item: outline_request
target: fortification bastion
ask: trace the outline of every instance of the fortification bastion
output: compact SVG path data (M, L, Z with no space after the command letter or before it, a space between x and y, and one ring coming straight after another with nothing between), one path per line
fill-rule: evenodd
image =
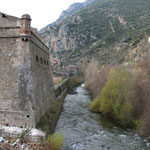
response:
M39 122L41 117L45 114L51 104L53 100L55 100L54 88L52 80L51 66L50 63L49 50L47 46L42 42L41 38L38 33L35 29L31 27L31 20L30 15L26 14L19 18L0 13L0 124L3 125L13 126L28 127L35 127L37 122Z

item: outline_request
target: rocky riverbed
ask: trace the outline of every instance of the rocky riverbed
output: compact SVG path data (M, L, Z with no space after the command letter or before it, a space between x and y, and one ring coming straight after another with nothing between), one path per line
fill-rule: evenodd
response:
M109 120L105 119L98 114L91 113L89 110L89 105L91 101L87 91L85 90L84 85L85 84L82 85L76 89L77 94L68 94L65 100L64 107L58 122L57 124L56 131L58 132L62 132L65 139L65 146L62 150L109 150L107 149L114 150L145 150L150 149L150 144L148 140L144 139L137 134L137 133L130 129L124 130L114 124Z

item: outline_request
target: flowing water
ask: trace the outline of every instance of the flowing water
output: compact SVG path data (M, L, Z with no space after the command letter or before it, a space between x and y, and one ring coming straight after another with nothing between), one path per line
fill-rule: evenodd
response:
M56 127L56 132L62 132L63 135L65 140L65 145L71 149L76 150L108 150L106 149L115 150L150 150L150 143L145 139L141 138L138 134L131 130L124 130L111 123L112 122L108 120L103 118L98 114L91 113L89 110L89 105L91 101L87 91L85 90L84 85L85 84L82 85L76 89L77 93L73 95L69 94L67 96L64 103L64 107Z

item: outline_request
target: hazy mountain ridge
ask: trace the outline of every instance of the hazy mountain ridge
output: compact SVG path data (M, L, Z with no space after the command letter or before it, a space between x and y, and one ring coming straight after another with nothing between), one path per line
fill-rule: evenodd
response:
M93 0L95 1L86 4L86 6L84 2L84 7L79 8L78 11L56 23L48 26L42 32L45 41L49 46L52 54L60 58L63 62L72 63L76 63L83 59L87 61L92 57L96 57L98 59L103 63L119 63L124 61L137 60L137 58L140 58L148 53L146 49L144 52L144 46L147 50L148 44L144 43L143 48L139 48L140 42L143 38L147 41L149 31L150 19L150 8L149 10L150 3L146 0L140 1L142 0ZM141 56L137 49L135 54L129 56L136 47L143 51Z
M85 5L91 1L89 0L85 1L87 2L81 3L73 3L72 6L71 4L67 10L63 10L63 12L62 12L57 20L51 24L48 25L40 30L39 32L42 33L50 26L52 26L59 23L65 19L66 18L73 15L73 14L81 9L85 6L87 6Z
M60 22L67 17L72 15L74 13L79 10L85 6L85 3L75 3L71 5L68 9L63 11L60 16L58 20L55 22Z

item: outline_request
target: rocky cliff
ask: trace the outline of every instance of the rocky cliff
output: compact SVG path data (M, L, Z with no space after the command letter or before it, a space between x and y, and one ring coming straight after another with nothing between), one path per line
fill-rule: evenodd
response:
M55 57L60 58L63 64L72 63L76 63L82 61L90 61L91 57L95 57L100 60L101 64L110 64L120 63L126 61L135 61L139 57L140 59L143 55L147 55L148 51L146 46L148 43L147 37L150 32L150 12L149 5L150 7L150 2L146 0L108 0L88 0L87 2L74 4L67 10L63 12L58 20L54 23L47 26L41 30L41 32L44 38L45 42L49 45L51 54ZM147 44L144 44L141 48L140 45L144 39ZM142 50L142 56L140 54ZM141 49L135 51L136 49Z

